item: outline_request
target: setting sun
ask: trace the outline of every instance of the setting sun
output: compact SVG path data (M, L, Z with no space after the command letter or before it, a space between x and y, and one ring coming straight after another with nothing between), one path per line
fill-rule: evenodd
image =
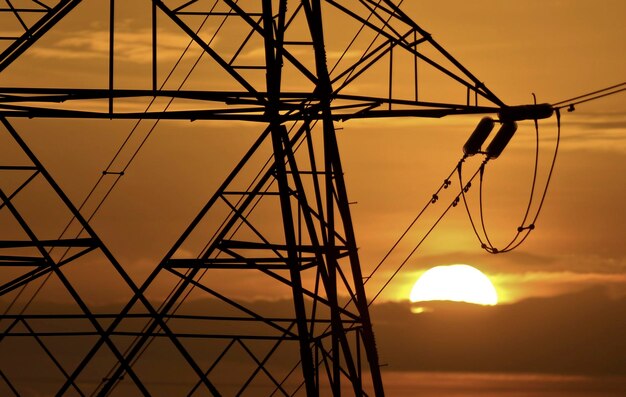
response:
M488 277L479 270L469 265L458 264L454 265L433 267L425 272L415 283L410 294L410 301L415 302L441 300L463 302L485 305L493 305L497 304L498 300L497 292Z

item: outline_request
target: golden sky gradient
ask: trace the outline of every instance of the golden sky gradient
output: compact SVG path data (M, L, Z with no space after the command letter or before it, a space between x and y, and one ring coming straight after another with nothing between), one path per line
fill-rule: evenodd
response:
M481 250L461 206L450 212L382 296L381 300L405 300L416 277L431 266L464 262L476 266L492 278L504 303L529 297L555 295L599 284L609 286L617 293L625 286L626 253L623 242L626 213L621 206L626 194L619 177L626 171L626 94L579 105L575 113L563 113L561 146L554 176L536 231L513 253L492 256ZM482 0L474 2L454 1L404 2L406 12L507 104L530 103L534 92L540 102L551 103L624 81L626 63L624 14L626 7L623 1L534 1L519 3ZM138 281L150 270L254 138L258 127L247 123L199 122L162 122L93 223L96 230ZM376 264L460 158L463 143L481 117L460 116L441 119L351 120L337 125L351 201L358 242L365 273ZM86 1L0 76L0 86L45 86L100 87L106 84L106 5ZM17 120L14 124L75 202L79 202L105 165L132 123L121 121ZM497 245L513 236L526 205L532 175L534 134L531 122L523 122L508 150L488 167L485 185L486 214L490 233ZM118 7L116 88L136 88L148 82L150 32L137 3ZM433 206L367 289L372 295L432 224L442 209ZM160 56L164 66L172 63L186 43L185 35L164 23L160 32ZM541 147L538 188L543 188L556 132L555 118L540 123ZM327 32L329 61L333 60L345 44L338 30ZM251 298L265 297L253 279L233 283L233 294L245 289ZM445 97L449 93L428 80L421 82L423 93ZM378 91L376 79L365 79L355 86L355 92ZM214 80L196 78L197 84L214 87ZM125 103L120 109L140 109L144 104ZM244 56L252 62L263 54L251 51ZM229 51L229 43L217 41L214 46ZM106 294L116 286L103 284L101 294ZM200 52L192 47L190 60ZM141 135L150 127L146 122Z
M381 361L392 374L391 387L402 387L407 371L460 371L563 374L570 387L581 375L626 375L625 326L618 321L626 309L626 183L626 92L577 106L575 112L562 111L560 149L543 209L529 238L513 252L493 256L480 248L462 203L449 211L371 308ZM437 1L405 0L401 8L508 105L538 103L553 103L626 81L626 2L622 0ZM110 169L121 170L145 137L152 134L90 224L138 285L142 283L264 128L259 123L214 121L158 121L144 121ZM364 275L373 269L460 160L463 144L483 115L467 115L438 118L354 119L335 123ZM48 87L107 88L108 1L86 0L0 75L0 87ZM73 202L80 203L136 122L132 120L14 119L10 120ZM486 167L484 190L485 220L494 246L503 247L515 233L528 203L533 173L535 146L534 123L525 120L504 153ZM434 311L415 316L407 299L414 282L427 268L452 264L470 264L490 276L502 303L494 307L436 304ZM149 88L151 82L149 2L117 2L115 88ZM129 291L107 275L105 258L78 261L68 274L88 303L107 309L128 302ZM368 297L373 297L438 218L460 184L454 176L451 189L443 192L366 286ZM289 289L271 290L257 273L232 279L216 271L222 292L277 314L291 309ZM159 26L159 82L163 80L190 39L163 17ZM422 68L419 91L421 100L465 103L465 91ZM554 117L539 122L540 143L537 188L531 214L545 185L556 141L557 125ZM234 82L209 61L200 63L183 88L201 90L229 90ZM330 65L337 61L354 31L327 8L326 54ZM42 228L58 229L67 215L36 194L20 202L28 216L42 220ZM384 61L345 90L360 95L386 95L388 63ZM409 100L413 94L412 63L400 56L394 66L394 94ZM54 281L47 286L43 308L52 310L65 309L67 294ZM176 90L201 50L193 45L165 87ZM218 52L232 55L242 32L232 26L211 44ZM285 62L284 89L306 91L312 85ZM262 42L252 42L239 59L250 66L263 60ZM274 233L282 231L271 212L256 211L254 219ZM148 100L116 101L117 111L143 111ZM155 285L149 296L159 301L177 279L169 278ZM0 212L0 239L11 239L13 224ZM363 39L347 52L344 62L357 60L369 40ZM472 215L478 217L478 182L467 192ZM0 159L16 155L0 129ZM81 102L81 110L106 110L106 100ZM478 168L481 159L469 158L464 165L464 179ZM258 71L248 71L252 83L264 90L264 75ZM200 312L216 302L193 300L190 311ZM304 48L294 52L305 65L313 59ZM20 26L0 25L0 36L10 35ZM172 365L168 354L157 350L156 359ZM207 25L201 35L208 38L216 27ZM172 109L184 109L190 102L178 101ZM201 20L190 16L189 24L197 28ZM158 99L153 109L164 109L166 102ZM9 345L6 351L17 356L18 348ZM111 178L95 193L102 195ZM195 255L184 247L181 256ZM623 392L623 383L615 386L618 394ZM82 211L87 214L94 208L92 203ZM20 363L29 368L27 354Z

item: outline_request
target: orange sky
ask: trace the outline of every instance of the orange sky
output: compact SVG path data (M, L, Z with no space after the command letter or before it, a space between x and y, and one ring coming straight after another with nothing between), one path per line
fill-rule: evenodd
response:
M468 262L490 274L499 288L502 301L514 300L528 296L554 294L596 283L613 286L623 290L626 265L623 237L626 218L621 203L626 193L618 177L624 173L625 161L626 94L579 106L575 113L564 113L561 148L554 176L538 227L527 242L513 253L493 256L481 252L461 211L451 215L429 240L421 256L414 258L409 268L416 273L421 269L438 264ZM539 1L521 3L481 1L469 2L416 2L407 7L417 20L507 103L529 103L534 92L540 102L555 102L624 81L626 58L625 28L619 16L625 11L626 5L621 1L585 2ZM386 217L399 231L417 210L458 158L461 146L478 119L452 119L409 123L403 121L398 133L376 139L374 130L366 135L382 152L372 170L386 164L410 175L404 183L382 186L379 191L388 189L398 195L387 209L398 213ZM523 124L507 151L490 166L487 182L487 214L496 241L507 241L514 232L525 208L530 184L533 156L532 124ZM541 131L546 141L540 168L545 174L555 131L554 122L541 123ZM358 215L381 222L383 215L369 215L382 207L386 201L383 197L370 211L355 207ZM367 197L378 189L362 179L360 185L350 180L353 191L367 188ZM359 236L378 241L383 239L363 228ZM404 276L408 285L412 277L409 270ZM399 233L390 231L387 241Z
M624 325L617 321L626 309L626 212L623 205L626 198L626 93L578 106L574 113L563 112L561 145L554 174L537 228L515 252L492 256L481 249L461 204L452 209L371 308L381 359L401 382L403 371L477 371L562 373L575 378L580 374L625 375ZM535 93L539 102L555 102L626 81L626 2L621 0L419 1L404 0L403 10L507 104L530 104ZM161 121L91 224L137 284L141 284L263 129L254 123L213 121ZM461 158L463 144L482 116L477 115L430 119L416 118L350 120L336 124L363 274L371 271ZM0 76L0 87L107 87L107 1L86 0ZM84 198L134 124L133 120L10 120L75 204ZM534 123L525 121L502 156L488 164L484 186L487 229L496 247L504 245L515 232L525 211L532 178L534 147ZM443 304L431 312L414 316L407 300L414 281L429 267L457 263L474 265L489 276L497 288L501 304L493 308ZM148 88L150 81L150 31L148 2L118 2L116 88ZM129 291L106 275L106 261L101 257L67 265L67 274L88 302L105 310L128 301ZM224 293L276 313L291 307L289 289L274 290L257 273L233 279L216 272L214 280ZM366 288L370 299L433 224L453 196L449 191L420 220ZM189 39L175 27L164 22L160 27L159 76L162 80ZM33 195L18 202L31 217L42 220L42 228L58 228L65 220L35 186ZM540 122L539 193L545 184L557 130L554 117ZM463 102L466 92L433 76L420 82L420 99ZM199 65L186 89L231 89L233 82L210 63ZM349 93L385 95L385 62L351 85ZM352 35L351 27L338 22L326 26L328 63L335 61ZM407 98L412 94L411 63L401 59L395 65L394 93ZM59 311L68 296L55 281L47 284L42 308ZM154 124L145 121L111 169L121 169ZM176 88L200 51L194 46L166 88ZM285 74L284 88L306 90L310 84L290 68ZM232 28L211 45L227 54L235 50L230 38L242 33ZM240 59L250 65L263 59L262 43L252 43ZM270 212L257 211L253 216L272 233L281 230ZM156 285L149 298L161 298L178 279L170 276ZM147 101L118 101L115 108L121 111L142 111ZM15 345L5 344L6 357L18 357L29 370L29 358ZM13 238L6 211L0 214L0 240ZM164 351L156 351L155 358L166 363L155 372L179 365ZM0 129L0 159L14 155ZM216 302L191 301L190 313L203 312ZM473 214L477 216L477 182L468 193ZM480 159L470 159L465 164L466 177L478 166ZM104 109L106 104L88 100L81 109ZM263 88L263 74L253 70L251 81ZM0 36L10 35L17 27L1 24ZM298 50L303 63L312 61L305 50ZM357 59L359 49L347 52L347 59Z
M532 296L553 295L597 284L623 287L626 262L622 237L626 216L620 205L626 193L617 176L624 174L626 149L626 94L579 106L576 112L563 114L563 137L556 169L543 212L530 239L514 253L493 256L482 252L460 207L450 213L382 296L383 300L406 299L413 281L424 269L441 264L470 263L491 276L505 302ZM553 102L623 81L626 63L624 14L626 6L622 1L534 1L521 3L486 1L406 2L403 8L427 31L508 104L530 103L534 92L540 102ZM139 282L152 267L254 138L257 127L241 123L197 122L162 122L93 224L108 245ZM352 206L360 252L365 272L373 267L460 158L462 144L480 118L464 116L441 119L353 120L341 124L339 135L350 198L359 203ZM106 83L105 21L100 17L106 10L94 2L85 2L0 77L0 86L101 86ZM15 124L74 201L79 202L131 125L120 121L17 120ZM494 241L506 241L514 231L526 205L532 168L533 142L532 123L525 122L504 155L490 165L486 182L486 202L488 222ZM118 41L118 88L143 84L137 76L145 75L149 31L140 15L121 5ZM436 206L368 288L372 295L440 212ZM162 35L162 60L171 63L184 44L184 35L165 25ZM553 119L541 123L542 144L540 176L544 178L556 129ZM243 285L252 298L264 296L252 278ZM329 40L328 48L330 60L343 42ZM357 89L375 88L376 81L368 81ZM424 91L437 91L424 82ZM234 283L233 292L243 287Z

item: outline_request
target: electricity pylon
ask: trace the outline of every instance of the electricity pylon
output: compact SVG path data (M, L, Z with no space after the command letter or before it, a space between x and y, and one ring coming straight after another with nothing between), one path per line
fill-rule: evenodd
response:
M383 383L336 135L336 123L355 118L386 117L429 117L497 112L504 104L391 1L277 0L145 1L151 35L151 77L145 89L124 89L117 86L115 0L109 0L107 88L0 87L0 111L6 132L17 141L28 162L0 166L0 170L41 175L83 230L73 239L43 239L31 231L13 203L33 177L1 195L3 209L10 212L26 235L22 240L2 240L0 249L34 248L38 254L2 254L2 269L31 267L35 270L19 275L5 271L1 296L15 300L24 288L49 273L59 278L81 311L77 314L30 314L9 303L2 318L2 349L20 338L32 338L55 369L56 378L49 388L52 393L86 395L174 395L384 395ZM257 140L143 283L137 287L24 142L8 119L21 118L162 119L244 121L260 125ZM94 314L64 274L65 263L90 251L99 251L130 292L128 302L112 314ZM1 10L3 18L14 21L20 32L6 37L0 60L0 73L13 64L84 1L35 1ZM159 41L164 28L184 33L203 56L204 72L192 89L170 89L160 79L162 66ZM289 296L292 304L288 308L259 307L223 291L230 280L250 277L278 298ZM71 360L62 363L48 339L86 336L91 337ZM0 383L9 394L26 394L27 381L3 360ZM121 103L148 98L167 98L183 105L130 113ZM147 302L157 284L173 282L170 294L155 302ZM56 321L62 329L33 328L36 319ZM51 259L52 247L66 247L65 255ZM87 329L73 330L76 319L87 321ZM200 309L192 298L212 298ZM438 92L445 92L446 100L436 100Z

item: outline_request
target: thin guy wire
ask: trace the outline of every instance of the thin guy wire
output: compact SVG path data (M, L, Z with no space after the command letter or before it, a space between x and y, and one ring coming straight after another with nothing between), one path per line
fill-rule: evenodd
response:
M160 120L158 118L152 127L123 170L124 171L128 168L146 141L154 130ZM204 53L203 51L198 57L192 67L177 89L180 90L189 78L199 63ZM224 18L216 31L208 43L210 45L216 37L219 32L226 21L231 16L228 13ZM182 282L180 279L177 284L169 293L167 297L161 305L158 310L161 310L168 298L172 296L176 289ZM148 344L137 356L130 365L134 365L140 358L147 349L153 339ZM208 14L196 32L197 33L201 30L208 19ZM193 42L193 38L179 59L180 61ZM171 98L164 110L165 111L169 108L174 100L174 98ZM213 5L212 9L209 12L213 11L218 2L216 1ZM111 389L111 393L119 383L120 382L116 382L114 386ZM109 377L115 369L113 367L109 372ZM173 68L167 78L172 75L174 70ZM132 347L132 345L127 349L126 353L129 352ZM149 323L144 326L144 331L149 325ZM178 61L174 67L174 68L178 65ZM161 88L165 85L165 81L161 87ZM190 291L187 294L187 296L192 292ZM165 322L170 321L167 318ZM134 341L138 340L137 336ZM93 392L95 393L100 387Z
M404 231L372 271L366 278L363 284L365 285L374 275L400 243L427 209L428 207L436 202L438 198L438 194L444 189L448 188L450 184L450 179L457 170L461 165L465 158L463 158L444 180L444 181L436 191L417 215L406 228Z
M429 200L425 207L420 211L418 215L411 223L398 240L377 266L364 281L364 285L369 281L385 260L392 252L402 240L420 217L421 217L427 208L438 200L437 194L443 189L447 189L450 185L450 179L457 169L464 161L466 156L464 156L459 162L433 196ZM374 297L368 304L368 308L372 304L383 291L391 282L395 276L399 273L409 259L417 250L451 208L456 206L459 200L459 193L435 223L417 245L405 259ZM283 379L281 384L287 381L288 378L293 374L300 364L300 360ZM353 301L352 297L343 307L345 309ZM467 186L471 186L471 182L479 171L477 171L469 182ZM331 326L327 326L323 333L328 331ZM464 192L462 188L460 192ZM302 387L303 383L299 385Z
M402 269L426 239L432 232L444 217L448 213L451 208L456 207L458 203L464 189L462 188L460 193L458 193L453 201L449 204L445 210L441 215L417 244L401 263L390 277L371 300L368 304L368 307L371 306L396 276ZM479 174L480 170L477 170L470 179L466 185L469 186L476 176Z
M79 213L81 211L93 195L105 176L138 127L142 120L138 120L109 163L81 204L78 208ZM52 272L48 274L41 282L38 287L20 311L20 315L24 313L32 303L52 276ZM119 181L122 175L118 173L113 183L87 220L88 223L96 214ZM170 71L160 88L161 90L168 81L194 42L192 38ZM145 142L156 126L158 119L147 136L142 142L122 171L123 173L128 168ZM73 215L72 217L60 234L58 238L62 238L76 219ZM13 300L10 306L11 308L21 296L27 285L25 284ZM147 113L157 98L154 96L143 113ZM208 18L208 15L202 23L196 32L197 34L201 30ZM64 259L70 250L68 247L59 260ZM78 238L85 229L81 228L75 238ZM191 69L195 68L202 54ZM54 246L48 252L52 253ZM173 99L171 99L168 106L172 103ZM186 78L190 76L191 70Z

